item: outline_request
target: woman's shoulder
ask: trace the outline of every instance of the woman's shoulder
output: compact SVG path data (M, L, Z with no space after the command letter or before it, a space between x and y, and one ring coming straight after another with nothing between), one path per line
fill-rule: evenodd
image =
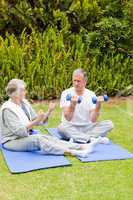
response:
M23 99L23 103L29 106L31 106L29 101L27 99Z

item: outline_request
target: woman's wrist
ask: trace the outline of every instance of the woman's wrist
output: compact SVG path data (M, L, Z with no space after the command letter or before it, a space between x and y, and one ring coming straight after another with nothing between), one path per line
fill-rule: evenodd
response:
M52 111L48 110L45 114L45 116L47 119L50 115Z
M31 121L27 124L27 128L30 129L34 126L35 126L40 122L36 119L32 121Z

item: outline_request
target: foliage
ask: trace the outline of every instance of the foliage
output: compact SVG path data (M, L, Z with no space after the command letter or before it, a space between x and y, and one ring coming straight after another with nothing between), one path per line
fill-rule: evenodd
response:
M0 85L1 93L0 100L5 98L4 88L9 79L16 77L24 79L27 84L31 98L43 99L50 98L58 98L62 90L71 85L71 79L72 71L78 67L83 67L88 73L88 87L93 90L97 91L99 93L105 91L110 95L114 95L119 91L124 91L125 88L133 84L133 14L132 16L133 5L132 0L127 1L125 0L69 0L66 1L62 0L41 0L35 1L21 0L1 0L0 4L0 31L1 35L0 40Z
M0 63L1 73L0 80L1 94L4 98L4 88L8 81L13 78L17 78L24 79L27 85L29 92L31 98L35 99L39 99L56 98L60 96L61 91L71 85L71 77L73 70L77 68L82 66L88 73L88 87L98 92L98 93L106 91L108 94L112 95L116 94L120 90L122 90L129 85L133 83L132 62L131 58L125 58L125 56L121 54L112 55L112 57L109 55L104 56L104 58L100 60L100 57L96 56L88 59L86 50L84 43L79 35L75 36L71 35L71 36L67 42L67 44L65 44L62 33L57 33L55 28L48 28L43 34L34 32L34 30L30 36L26 36L25 32L21 33L20 42L18 40L14 35L7 34L5 40L0 36Z

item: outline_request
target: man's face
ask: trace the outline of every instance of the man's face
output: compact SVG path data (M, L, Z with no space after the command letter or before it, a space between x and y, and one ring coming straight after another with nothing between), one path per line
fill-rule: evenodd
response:
M82 92L84 89L86 85L86 82L84 78L83 74L78 74L80 75L75 75L73 78L73 86L77 92Z

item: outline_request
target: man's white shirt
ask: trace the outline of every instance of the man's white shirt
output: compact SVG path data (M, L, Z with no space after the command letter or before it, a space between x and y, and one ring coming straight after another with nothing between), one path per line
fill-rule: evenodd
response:
M91 123L90 118L90 111L93 109L95 109L95 104L93 104L92 99L93 96L95 96L95 93L85 88L82 97L81 95L82 99L81 103L78 103L76 104L72 119L69 121L65 119L63 112L62 115L62 122L70 123L70 124L78 126L87 125L90 123ZM76 95L75 89L76 88L72 87L71 88L64 90L61 95L60 106L60 108L62 108L66 107L70 105L70 101L68 101L67 102L66 97L69 93L72 96Z

